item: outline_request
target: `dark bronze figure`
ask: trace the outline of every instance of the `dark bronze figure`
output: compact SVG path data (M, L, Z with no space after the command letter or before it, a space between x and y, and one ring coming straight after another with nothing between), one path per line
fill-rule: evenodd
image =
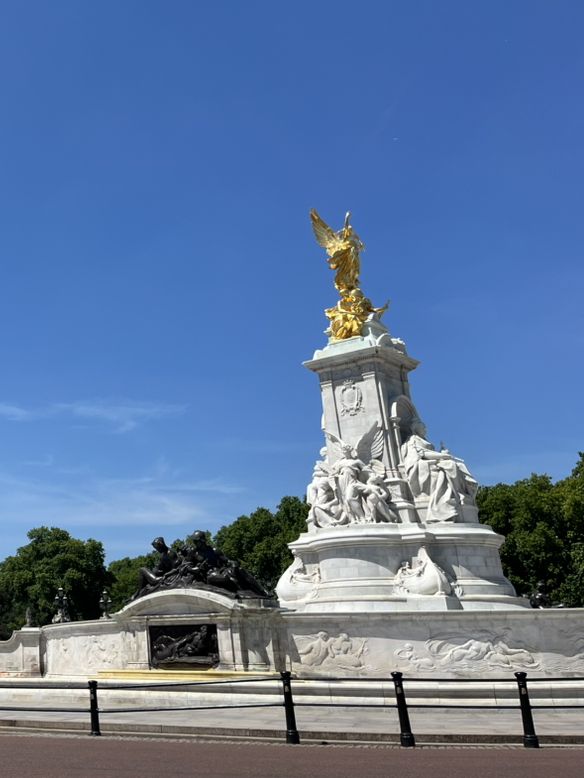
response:
M163 538L157 538L151 543L161 556L155 569L141 568L138 591L133 595L132 600L158 590L177 588L201 588L219 591L234 597L255 598L269 598L268 594L255 579L236 562L227 558L220 550L213 547L208 543L204 531L195 531L187 540L186 544L176 553L166 545Z
M544 581L538 581L537 588L529 597L531 607L538 609L548 608L552 607L552 602L548 594L546 585Z
M178 555L166 545L163 537L158 537L153 540L151 544L160 555L157 566L151 570L145 567L140 568L138 589L131 599L132 600L149 592L149 590L154 591L179 565Z

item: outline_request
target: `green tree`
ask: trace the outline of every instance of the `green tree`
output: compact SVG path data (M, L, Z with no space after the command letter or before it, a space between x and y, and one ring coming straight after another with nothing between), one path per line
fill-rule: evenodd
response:
M132 558L127 557L111 562L108 567L108 571L111 576L113 581L110 591L112 602L111 610L114 612L122 608L136 591L138 587L139 575L139 571L141 567L151 568L155 566L157 554L153 551L152 553Z
M287 496L283 498L274 513L265 508L259 508L248 516L242 515L229 525L222 527L215 536L214 542L227 557L239 561L268 591L273 591L282 573L293 560L287 544L297 539L300 533L306 531L306 522L309 506L299 498Z
M80 619L97 618L100 614L99 602L100 594L111 580L104 566L104 552L102 544L95 540L82 541L74 538L66 531L58 528L39 527L28 532L29 543L18 549L16 554L5 559L0 565L0 589L3 608L0 634L5 638L24 624L26 609L30 607L35 624L48 624L55 612L54 599L58 587L62 586L69 599L73 617Z
M569 477L555 483L546 475L535 475L510 485L503 484L480 488L477 498L481 520L507 538L501 549L502 568L520 594L528 594L536 589L540 581L544 582L552 600L570 606L584 606L584 455L580 452L580 460Z

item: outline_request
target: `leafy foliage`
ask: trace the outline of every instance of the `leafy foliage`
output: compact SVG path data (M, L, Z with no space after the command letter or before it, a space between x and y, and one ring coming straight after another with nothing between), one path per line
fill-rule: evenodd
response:
M28 532L29 543L19 549L15 555L6 558L0 565L1 618L0 636L5 639L24 624L26 609L30 608L34 624L48 624L55 612L54 599L58 587L62 586L69 599L72 617L82 619L98 618L100 614L99 601L101 592L109 583L110 579L104 567L104 552L102 544L95 540L82 541L74 538L64 529L41 527Z
M507 538L501 549L503 569L520 594L529 594L537 588L539 582L543 582L552 600L570 607L584 606L584 453L579 453L580 459L570 476L554 484L547 475L535 475L511 485L500 484L480 489L477 497L481 520Z
M112 578L113 582L110 592L110 596L112 600L111 612L114 612L121 609L135 592L138 586L139 574L140 567L153 568L156 564L157 554L153 551L152 553L132 558L126 557L112 562L108 567L108 571Z
M222 527L217 533L214 539L215 544L230 558L238 561L269 591L273 591L282 573L293 560L287 544L297 539L300 533L306 531L306 519L309 508L307 503L296 497L283 497L274 514L266 508L259 508L248 516L244 515L236 519L232 524Z

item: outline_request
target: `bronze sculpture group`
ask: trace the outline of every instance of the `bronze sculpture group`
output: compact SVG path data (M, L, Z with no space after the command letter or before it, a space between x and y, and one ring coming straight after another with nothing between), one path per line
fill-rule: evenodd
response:
M214 589L234 597L244 597L267 598L268 594L252 575L242 568L239 563L226 557L222 552L208 543L204 532L196 531L189 537L184 545L176 551L168 547L162 537L155 538L151 544L160 555L157 565L152 569L141 567L138 589L131 599L133 600L156 591L177 588L195 588Z

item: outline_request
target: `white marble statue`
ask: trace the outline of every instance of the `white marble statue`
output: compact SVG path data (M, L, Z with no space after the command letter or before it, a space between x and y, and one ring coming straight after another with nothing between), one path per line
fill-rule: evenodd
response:
M363 492L365 499L365 513L367 521L373 523L378 521L391 523L399 521L399 516L395 510L390 506L391 500L391 493L385 482L383 475L378 473L371 469Z
M428 499L427 522L453 521L463 521L462 505L476 505L475 498L478 484L468 470L463 460L455 457L446 449L438 452L426 438L426 427L420 420L416 418L411 425L412 432L402 446L401 453L407 479L414 497L426 496Z
M307 489L307 502L311 506L307 519L307 528L333 526L339 524L348 523L344 517L341 504L336 493L334 480L325 461L318 461L315 466L312 481Z
M346 443L332 433L326 432L332 452L337 455L334 464L329 464L328 458L318 461L315 466L312 481L307 490L307 500L311 507L307 520L308 528L398 521L399 517L391 501L391 494L385 479L385 469L379 460L383 453L383 431L376 422L361 438L355 447Z
M365 466L351 446L342 443L342 456L334 465L331 470L331 477L336 480L336 489L338 498L341 505L343 514L347 521L344 523L365 523L365 514L363 506L363 499L364 485L361 480Z

